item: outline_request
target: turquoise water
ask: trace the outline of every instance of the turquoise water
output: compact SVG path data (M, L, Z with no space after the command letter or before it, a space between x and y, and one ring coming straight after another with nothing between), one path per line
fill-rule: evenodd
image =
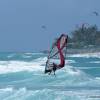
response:
M63 69L59 70L56 72L56 76L52 75L45 75L44 72L45 63L47 59L46 57L47 55L46 54L38 53L0 53L0 100L100 100L100 53L90 54L83 54L71 55L67 55L66 64L66 65Z

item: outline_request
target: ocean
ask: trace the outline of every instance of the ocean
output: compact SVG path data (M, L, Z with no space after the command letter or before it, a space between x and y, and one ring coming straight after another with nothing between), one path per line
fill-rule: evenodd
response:
M66 63L65 67L60 70L58 70L56 71L56 75L57 76L44 74L45 63L47 59L47 55L43 53L6 53L4 52L0 53L0 100L100 100L100 53L95 53L77 54L67 55L66 59Z

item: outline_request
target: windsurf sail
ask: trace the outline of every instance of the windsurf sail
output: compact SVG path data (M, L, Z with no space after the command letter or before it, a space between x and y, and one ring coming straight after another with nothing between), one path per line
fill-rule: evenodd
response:
M52 45L47 58L45 69L45 73L52 72L53 70L54 65L56 65L56 69L58 69L63 68L65 64L65 60L67 48L67 44L68 36L64 34L63 34L57 39L56 39Z

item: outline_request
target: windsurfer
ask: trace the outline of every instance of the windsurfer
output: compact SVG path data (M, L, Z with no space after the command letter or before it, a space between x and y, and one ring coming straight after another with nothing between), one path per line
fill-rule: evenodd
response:
M49 76L53 70L55 76L55 72L57 68L57 64L54 63L49 65L49 69L45 69L45 73L49 73ZM46 66L48 66L47 63L48 65L48 61L47 59Z
M51 65L49 65L50 70L49 68L48 70L46 69L45 68L45 73L49 73L49 76L53 70L55 76L55 71L58 69L63 68L65 64L65 62L63 62L63 63L58 65L54 63ZM46 63L47 65L47 62Z
M66 46L67 42L68 36L67 36L63 34L59 37L61 38L58 38L57 42L56 40L55 46L56 46L58 50L57 55L59 52L60 60L60 64L57 64L53 62L51 65L49 62L50 57L48 57L48 59L46 63L45 72L45 73L49 73L50 76L51 72L54 72L54 76L55 75L55 71L58 69L60 69L64 67L65 65L65 58L63 54L62 49ZM65 40L62 41L64 41L62 47L61 44L61 40L63 36ZM54 53L54 55L52 57L56 55ZM53 46L54 46L54 45L53 44Z

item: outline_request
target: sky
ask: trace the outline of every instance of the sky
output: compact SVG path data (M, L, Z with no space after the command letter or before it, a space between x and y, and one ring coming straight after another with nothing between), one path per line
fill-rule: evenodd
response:
M64 33L70 35L71 31L72 31L77 27L75 26L79 26L83 23L89 23L89 25L93 25L96 24L99 28L100 26L100 16L96 16L96 15L92 13L95 11L99 13L100 13L100 0L0 0L0 52L38 52L44 50L48 50L50 47L53 41L57 36L58 38L60 34Z

